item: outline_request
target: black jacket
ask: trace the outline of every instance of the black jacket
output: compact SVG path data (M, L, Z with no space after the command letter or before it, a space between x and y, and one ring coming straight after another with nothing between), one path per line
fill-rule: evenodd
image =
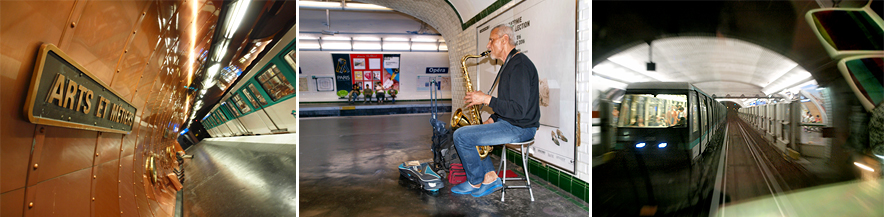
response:
M539 107L539 87L538 74L535 66L531 60L524 54L520 53L516 54L516 49L512 49L507 56L513 55L500 72L498 88L498 97L492 97L489 105L495 113L490 116L495 120L502 119L512 124L523 128L534 127L539 127L540 112Z

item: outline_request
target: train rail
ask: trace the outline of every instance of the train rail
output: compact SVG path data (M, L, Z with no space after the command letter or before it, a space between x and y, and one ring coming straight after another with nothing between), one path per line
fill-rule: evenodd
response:
M767 204L763 207L757 207L757 210L766 210L765 213L778 213L782 216L796 216L795 208L787 197L780 197L795 187L789 184L802 184L800 183L791 183L792 177L799 177L803 175L793 164L761 137L760 133L751 128L748 124L732 115L728 123L723 151L720 161L724 163L720 165L720 169L716 179L716 192L722 192L713 196L713 202L710 209L714 216L744 216L748 213L734 210L728 210L727 206L762 196L774 196L774 203Z

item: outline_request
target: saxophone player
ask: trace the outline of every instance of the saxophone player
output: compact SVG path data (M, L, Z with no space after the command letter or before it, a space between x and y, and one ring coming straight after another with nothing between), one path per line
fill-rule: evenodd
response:
M537 71L532 61L525 55L515 49L514 32L510 26L502 24L491 29L486 48L490 50L491 58L504 61L498 74L499 78L499 86L497 98L478 91L468 92L464 98L466 107L482 104L491 108L494 113L481 125L464 126L454 132L454 143L463 164L468 181L452 187L452 192L458 194L470 194L475 197L485 196L502 188L502 183L495 171L492 161L488 158L482 159L476 151L476 146L498 145L507 143L527 141L533 138L538 127L540 118L539 101L538 76Z

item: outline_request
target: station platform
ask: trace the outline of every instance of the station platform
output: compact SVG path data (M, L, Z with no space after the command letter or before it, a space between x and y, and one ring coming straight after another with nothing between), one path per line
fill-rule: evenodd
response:
M180 204L175 209L182 214L177 216L296 216L297 210L297 150L296 143L298 134L279 134L277 135L247 136L206 139L186 150L187 155L193 155L192 159L185 159L183 166L185 173L185 181L178 197Z
M299 103L299 113L300 117L316 117L339 116L356 116L379 115L402 114L429 113L434 109L430 101L397 101L396 103L388 102L382 104L359 101L354 103L340 102L306 103L305 102ZM439 100L436 108L440 112L451 112L451 100Z
M446 186L435 193L424 192L401 177L396 167L403 162L413 160L431 162L433 155L430 149L432 132L429 122L430 114L403 114L399 115L347 117L321 117L300 119L302 126L312 126L301 129L300 146L300 217L313 216L587 216L589 212L587 203L535 176L531 178L535 200L531 203L528 190L508 189L505 202L500 202L500 192L477 198L470 195L458 195L450 192L451 185L446 181ZM520 167L510 162L508 167L517 173L524 174ZM437 118L448 121L451 113L443 113ZM497 156L489 155L496 165L500 161Z

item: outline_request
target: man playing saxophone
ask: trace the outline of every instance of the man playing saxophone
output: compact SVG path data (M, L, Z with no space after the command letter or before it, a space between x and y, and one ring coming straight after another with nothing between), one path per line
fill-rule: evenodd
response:
M502 188L502 182L496 173L491 159L480 157L476 150L476 146L484 146L526 141L533 138L538 127L540 118L538 80L537 71L532 61L525 55L515 49L514 32L511 27L501 24L491 30L486 48L490 50L491 58L504 61L499 72L499 86L497 98L478 91L468 92L464 98L466 107L482 104L491 108L494 113L481 125L464 126L454 132L454 143L467 175L467 181L452 188L452 192L458 194L470 194L476 197L485 196Z

